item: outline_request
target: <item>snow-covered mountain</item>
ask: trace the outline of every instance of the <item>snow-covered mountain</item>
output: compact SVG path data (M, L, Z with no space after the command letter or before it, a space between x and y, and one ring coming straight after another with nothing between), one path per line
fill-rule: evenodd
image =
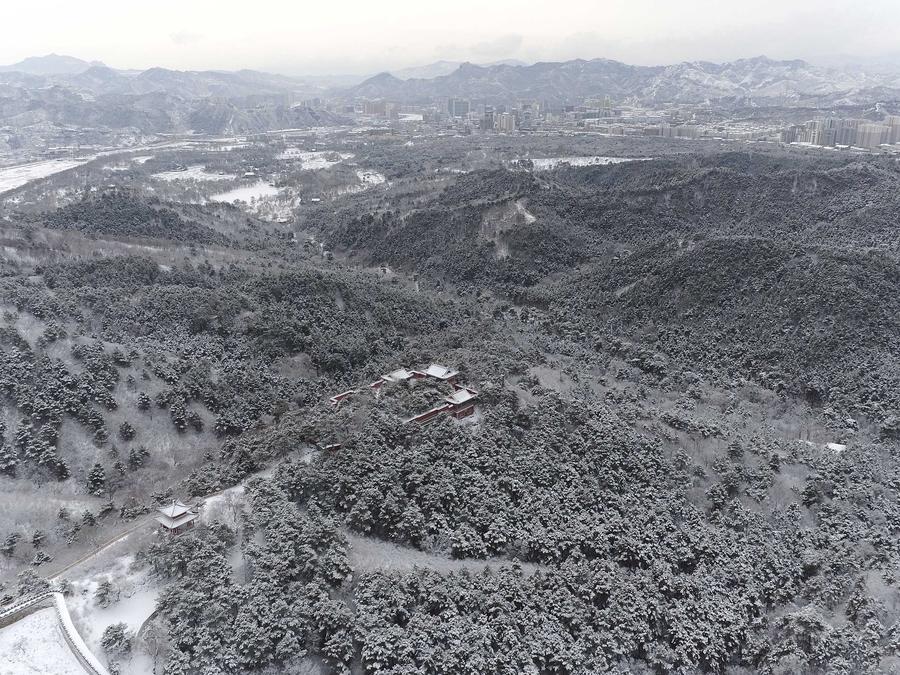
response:
M90 62L70 56L50 54L45 56L29 57L17 63L0 67L0 72L17 72L40 76L49 75L73 75L81 73L96 65L104 65L99 62Z
M442 96L460 96L491 101L527 98L560 102L575 102L589 96L608 95L616 99L635 98L652 103L693 103L707 101L723 102L752 100L761 104L816 105L839 101L855 103L867 103L887 97L900 98L900 72L868 71L860 69L821 68L800 60L778 61L762 56L725 63L686 62L668 66L634 66L606 59L583 60L527 65L507 65L481 66L465 63L449 74L435 77L402 79L385 73L377 75L346 91L347 95L371 98L389 98L404 101L423 101Z

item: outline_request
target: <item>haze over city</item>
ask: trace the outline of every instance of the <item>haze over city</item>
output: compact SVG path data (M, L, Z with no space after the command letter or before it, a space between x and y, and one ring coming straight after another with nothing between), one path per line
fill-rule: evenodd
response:
M900 4L891 0L872 0L862 3L821 0L734 2L695 0L673 3L650 0L570 0L564 3L459 0L439 3L410 0L320 3L276 1L159 0L151 3L110 0L37 0L15 3L15 21L5 19L0 27L0 63L11 63L32 55L62 53L124 69L144 69L155 66L185 70L249 68L294 75L371 74L375 72L443 60L483 63L512 59L528 62L603 57L641 65L657 65L689 60L724 61L761 54L780 59L803 58L814 62L898 60L897 27L900 23Z

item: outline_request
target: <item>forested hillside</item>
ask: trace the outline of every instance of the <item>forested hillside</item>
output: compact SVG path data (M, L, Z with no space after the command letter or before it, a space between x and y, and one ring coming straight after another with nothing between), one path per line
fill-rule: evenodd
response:
M125 166L115 188L82 189L98 165L55 179L52 197L28 187L3 204L0 285L0 596L4 605L52 584L76 603L123 609L145 595L153 602L135 630L113 623L102 658L123 673L568 673L875 673L900 668L900 512L900 273L896 215L900 167L884 158L829 158L785 151L756 153L674 152L647 161L535 171L507 141L470 161L474 146L464 138L411 148L390 137L307 152L323 173L287 164L281 140L215 154L192 148ZM279 203L275 218L264 195L233 203L217 203L212 185L253 164L274 190L340 184L362 167L394 167L384 182ZM177 500L200 505L196 527L179 537L156 534L155 509ZM471 416L442 414L427 426L408 421L461 392L475 395ZM426 373L432 363L453 369L452 383ZM192 161L194 178L159 178Z

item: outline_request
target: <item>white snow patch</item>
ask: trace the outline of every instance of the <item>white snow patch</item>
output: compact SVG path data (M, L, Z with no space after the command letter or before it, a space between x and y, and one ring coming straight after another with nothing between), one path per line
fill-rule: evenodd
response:
M93 157L79 159L59 159L36 162L15 166L0 168L0 193L7 192L22 186L31 181L47 177L85 164L93 159Z
M238 201L249 203L254 200L258 200L270 197L275 197L280 193L280 189L264 181L260 181L252 185L238 188L227 192L214 195L209 198L212 201L232 203Z
M217 520L233 527L237 525L236 516L242 509L244 502L244 494L245 490L243 485L238 485L206 499L199 514L200 522L206 524Z
M535 171L551 170L565 164L576 167L584 166L607 165L633 161L643 161L650 158L628 158L601 156L560 156L562 157L536 158L531 159Z
M343 161L354 157L353 153L343 153L331 151L304 151L297 148L290 148L278 155L278 159L300 161L302 170L320 170L329 168Z
M515 202L516 211L523 216L528 224L536 222L536 217L530 212L526 209L522 200L520 199Z
M379 185L386 182L386 177L382 174L378 172L365 170L357 170L357 176L362 183L370 185Z
M146 570L130 571L133 556L118 557L108 570L72 581L72 595L67 598L67 605L77 629L88 648L95 654L103 654L100 642L104 631L108 626L118 623L125 623L132 635L136 635L143 624L155 610L160 590L150 582ZM109 580L118 594L118 600L104 608L97 605L94 598L97 588L105 580Z
M48 608L36 612L0 630L0 675L19 675L52 673L56 675L84 675L85 671L72 652L65 641L54 609Z
M220 174L206 171L205 167L201 165L196 165L181 171L169 171L152 174L151 178L167 181L192 180L205 180L210 181L233 180L238 177L232 174Z

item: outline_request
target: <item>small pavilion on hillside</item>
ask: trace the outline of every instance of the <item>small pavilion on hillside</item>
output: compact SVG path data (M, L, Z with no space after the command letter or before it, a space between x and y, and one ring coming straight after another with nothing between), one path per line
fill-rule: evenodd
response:
M157 514L154 519L160 524L160 530L174 536L194 527L194 521L199 517L196 508L184 504L179 501L174 500L170 505L157 509Z

